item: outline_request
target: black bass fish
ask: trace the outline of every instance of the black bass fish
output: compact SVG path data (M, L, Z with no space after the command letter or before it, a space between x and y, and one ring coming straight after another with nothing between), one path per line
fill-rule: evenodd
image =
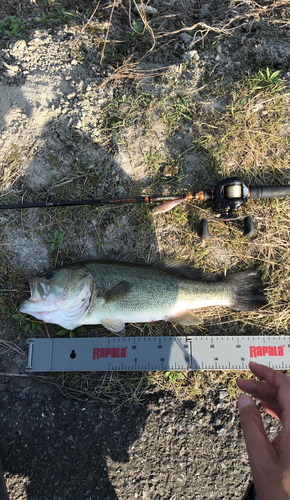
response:
M153 322L162 320L187 326L199 324L201 320L194 315L193 310L197 308L220 305L239 311L248 311L260 308L267 303L265 296L259 289L261 283L256 270L244 271L216 281L208 281L193 278L193 269L175 264L168 268L115 261L89 261L62 267L47 273L45 277L37 277L30 282L31 297L22 303L19 310L45 322L56 324L71 330L81 325L92 324L101 324L112 332L120 332L126 323Z

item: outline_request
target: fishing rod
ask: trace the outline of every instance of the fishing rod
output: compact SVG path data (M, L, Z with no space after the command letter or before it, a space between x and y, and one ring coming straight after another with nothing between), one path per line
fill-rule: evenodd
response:
M290 196L290 185L250 186L246 186L244 182L238 177L228 177L218 182L214 188L193 193L169 196L141 196L126 198L104 198L85 200L51 201L27 203L9 204L0 205L0 210L15 209L40 208L47 208L69 206L91 206L136 203L161 203L154 208L152 212L156 214L166 212L170 210L179 204L195 200L203 202L213 202L215 211L219 213L219 217L207 218L201 219L201 239L211 238L209 230L209 222L220 221L226 222L234 221L238 219L244 219L244 235L249 236L254 234L254 224L251 216L247 215L236 216L237 210L242 206L250 199L261 199L278 198Z

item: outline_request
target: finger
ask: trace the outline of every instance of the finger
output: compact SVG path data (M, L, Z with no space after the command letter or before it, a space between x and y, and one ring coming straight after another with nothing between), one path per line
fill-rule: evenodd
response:
M261 404L264 410L271 416L277 419L278 420L282 421L282 411L270 405L263 401L261 401Z
M251 396L258 400L266 402L269 405L273 407L278 411L282 411L281 407L278 401L278 391L270 386L266 382L262 381L250 380L242 379L238 379L237 382L238 387L244 392L251 394Z
M282 410L281 417L284 425L284 429L289 437L290 439L290 378L286 375L269 367L256 363L250 362L249 365L250 368L253 373L266 381L270 386L274 387L277 391L277 400ZM268 402L271 406L274 402L269 401L265 398L265 402Z
M285 435L285 439L290 440L290 378L284 374L271 368L254 362L250 362L249 367L254 374L259 377L265 380L266 382L277 390L277 400L282 410L280 416L281 420L283 423L283 432ZM275 404L273 405L270 401L270 406L276 406ZM269 403L268 400L264 402Z
M247 392L251 394L256 398L262 399L269 398L273 399L277 398L278 394L276 389L272 387L266 382L262 381L258 381L250 379L238 379L237 382L238 387L244 392Z
M267 366L257 363L253 362L249 362L249 367L253 374L260 378L260 379L264 380L269 383L268 384L277 389L279 389L280 386L282 381L287 378L287 376L278 371L275 370Z
M260 460L264 461L270 453L270 444L264 429L260 413L258 408L254 401L248 395L242 394L238 400L238 405L241 424L250 460L253 467L260 462Z

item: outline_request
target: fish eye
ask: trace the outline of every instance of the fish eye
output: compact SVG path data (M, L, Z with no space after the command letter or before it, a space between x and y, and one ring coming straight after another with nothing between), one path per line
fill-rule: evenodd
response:
M54 274L52 273L54 272L48 272L45 277L47 280L48 280L52 279Z

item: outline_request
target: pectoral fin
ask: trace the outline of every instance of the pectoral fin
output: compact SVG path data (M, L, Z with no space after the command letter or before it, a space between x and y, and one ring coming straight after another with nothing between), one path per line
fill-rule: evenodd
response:
M120 331L125 327L125 323L123 320L115 318L109 318L102 321L101 324L110 331L116 333Z
M102 295L105 300L106 303L115 302L122 299L123 298L129 293L132 287L132 285L128 282L124 280L119 283L103 293Z
M188 309L179 312L174 315L171 316L166 318L166 321L170 321L170 322L179 324L183 326L190 326L202 324L203 322L201 319L194 315L192 310Z

